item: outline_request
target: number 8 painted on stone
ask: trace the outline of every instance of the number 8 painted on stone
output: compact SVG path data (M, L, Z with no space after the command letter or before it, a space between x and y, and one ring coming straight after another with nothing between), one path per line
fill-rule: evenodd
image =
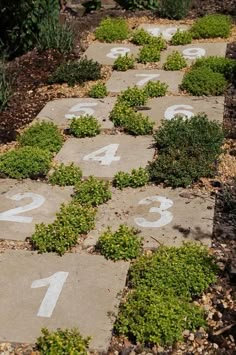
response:
M148 205L154 202L158 202L160 203L160 207L153 207L149 209L149 213L157 213L161 216L158 220L151 222L142 217L136 217L135 219L135 223L139 226L145 228L159 228L164 226L170 223L173 219L173 215L170 211L166 211L173 206L173 201L165 197L161 196L152 196L143 199L137 204L142 205Z
M107 57L116 59L117 58L120 56L122 56L122 57L126 55L126 54L130 52L130 49L125 47L115 47L114 49L113 47L107 55Z

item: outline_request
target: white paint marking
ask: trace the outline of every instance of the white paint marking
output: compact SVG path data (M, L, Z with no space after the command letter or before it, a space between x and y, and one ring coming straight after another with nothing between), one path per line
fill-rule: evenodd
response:
M111 164L114 161L118 161L120 160L120 156L115 156L119 146L119 144L110 144L98 150L87 155L83 158L83 160L88 161L97 161L101 163L101 165L107 166ZM100 155L104 153L106 153L102 156Z
M126 47L115 47L110 50L110 51L106 56L110 58L118 58L119 56L123 56L122 57L126 55L126 54L130 52L130 49Z
M160 77L160 74L136 74L136 77L141 77L145 78L137 82L137 84L138 86L142 86L148 82L152 80L156 79Z
M190 118L195 115L194 114L191 110L193 110L193 107L189 105L174 105L170 107L165 111L165 112L164 116L166 120L170 120L174 118L177 115L183 116L187 118Z
M185 59L191 59L191 60L203 57L204 55L205 57L206 51L206 50L202 48L197 48L197 47L195 48L188 48L183 50L183 52L182 52Z
M95 110L90 107L94 107L98 105L97 103L93 103L83 102L85 103L80 103L73 106L69 111L69 112L73 112L73 114L66 114L64 118L71 119L76 116L77 117L83 116L86 115L93 115L95 111ZM76 114L79 112L83 112L83 114L81 115Z

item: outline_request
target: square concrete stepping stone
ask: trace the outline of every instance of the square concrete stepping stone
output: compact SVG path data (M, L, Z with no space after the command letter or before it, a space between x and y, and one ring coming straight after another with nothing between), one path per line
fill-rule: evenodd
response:
M163 64L166 62L167 56L171 54L173 51L177 51L181 53L185 58L189 64L196 60L197 59L203 57L216 56L225 57L227 43L219 42L217 43L195 43L183 46L172 46L168 47L166 51L161 52L161 56L160 63Z
M19 251L0 254L1 269L0 278L0 305L0 341L34 343L41 334L41 327L47 327L52 330L78 327L83 336L92 336L90 348L99 351L106 351L109 345L114 318L109 317L109 312L117 314L119 302L117 294L122 291L125 285L129 263L107 261L103 257L74 254L67 254L62 257L51 254L40 255L35 253Z
M142 28L149 33L154 36L162 36L165 40L170 41L173 36L177 31L177 30L184 31L188 30L191 27L189 26L180 24L180 25L174 25L168 24L169 25L150 24L142 24L138 27L141 28Z
M176 115L180 115L183 117L189 118L199 113L204 113L208 116L209 120L216 120L219 122L223 122L224 104L224 97L202 97L180 96L165 96L167 97L162 97L150 99L149 100L146 106L150 108L150 110L142 110L142 113L149 116L155 123L155 126L158 127L161 125L161 121L164 119L170 120Z
M184 73L180 71L175 71L173 72L161 70L129 70L125 72L121 72L115 71L113 72L110 78L107 82L107 89L113 93L117 93L126 89L129 87L132 87L136 85L141 88L145 86L149 81L156 81L161 80L159 81L164 82L169 85L168 91L176 95L179 91L179 86L182 81Z
M134 227L140 230L141 234L144 238L144 247L149 249L158 247L162 244L170 246L178 246L187 241L197 241L209 246L211 243L211 238L213 225L214 207L214 199L207 194L200 193L194 193L192 190L163 188L156 186L150 186L142 188L136 189L115 190L110 201L98 208L97 221L95 229L89 233L89 237L85 240L85 246L94 245L103 231L109 226L114 230L118 229L120 224L126 224Z
M147 165L148 161L152 160L155 151L152 146L153 140L151 136L135 137L124 135L101 135L93 138L86 138L80 139L74 138L68 139L60 151L55 158L58 161L66 164L72 162L81 167L84 179L85 178L92 175L99 178L108 179L112 179L117 172L120 171L130 172L133 168L144 167Z
M69 125L72 118L82 116L87 114L92 115L97 118L103 129L113 129L113 123L109 119L109 114L112 109L116 99L111 97L108 97L103 99L83 98L68 98L60 99L48 102L38 115L37 117L40 121L45 120L53 122L62 128L67 128Z
M0 239L21 240L31 237L35 229L35 224L42 223L50 223L54 221L56 214L60 209L61 204L70 200L73 191L71 187L65 187L51 186L44 183L29 180L19 181L11 179L1 179L0 184Z
M107 43L97 43L95 42L90 45L84 54L88 59L92 59L104 65L113 65L114 61L121 55L121 56L125 56L125 54L131 54L135 56L135 57L138 55L140 47L137 46L132 44L112 43L113 44Z

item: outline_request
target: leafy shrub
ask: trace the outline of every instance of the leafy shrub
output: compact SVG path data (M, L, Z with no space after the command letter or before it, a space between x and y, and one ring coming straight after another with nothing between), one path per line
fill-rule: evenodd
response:
M191 43L192 41L192 36L190 31L185 31L177 30L177 31L173 36L171 40L171 44L174 45L186 45Z
M125 125L127 121L127 120L132 119L132 118L134 115L134 111L131 107L127 106L126 102L120 102L115 104L109 116L110 120L113 122L116 127L121 127Z
M213 72L210 68L206 67L199 67L201 68L192 69L184 75L184 77L181 86L180 86L182 90L186 90L189 93L195 96L199 96L206 95L206 96L213 95L213 96L222 95L226 89L227 85L227 81L221 73Z
M128 87L126 90L122 91L118 97L118 103L124 103L128 106L131 107L138 106L142 106L146 104L148 98L147 94L144 89L141 89L136 86L132 87Z
M133 32L132 36L132 40L131 40L134 44L139 45L143 45L150 44L150 43L152 40L152 35L142 28L141 29L137 29Z
M141 343L150 344L171 345L176 342L182 340L182 334L185 329L193 330L206 325L205 323L203 311L198 307L191 304L182 299L177 297L170 293L166 294L162 294L152 289L142 289L140 288L129 294L126 302L121 306L119 315L115 325L115 329L118 334L130 337Z
M58 329L55 331L50 332L47 328L42 328L41 333L42 331L42 336L39 337L36 342L37 349L39 350L41 355L56 355L54 354L61 355L67 354L80 355L87 355L87 349L89 345L90 337L83 338L78 330L74 328L72 329L63 329L65 330Z
M100 133L100 124L99 124L97 119L94 117L90 115L86 115L76 118L75 116L71 121L70 127L70 131L74 136L79 138L88 137L93 137Z
M44 122L38 122L33 125L24 131L22 135L17 138L21 146L26 146L37 147L42 149L46 149L52 152L58 152L61 148L63 144L63 137L60 133L57 127L54 123L50 122L42 121Z
M124 172L121 171L115 174L113 182L114 186L119 188L122 189L126 187L132 187L134 188L143 186L147 184L149 180L149 174L147 170L141 167L137 169L132 169L131 174Z
M49 177L49 181L52 185L67 186L72 186L79 182L80 181L82 176L82 172L80 168L75 166L73 162L71 164L67 166L62 163L59 166L55 167L53 172Z
M88 60L85 56L85 58L80 59L80 61L74 61L63 63L58 67L48 80L48 84L61 83L66 83L70 86L74 86L76 84L81 84L87 81L101 79L101 65L97 62L92 60Z
M6 107L11 95L11 86L8 73L7 72L5 65L5 63L0 61L0 112L2 112L5 107Z
M133 111L132 115L131 115L126 118L126 121L123 126L126 132L132 135L138 136L139 135L147 135L152 134L153 130L154 122L149 120L151 119L147 116L145 116L141 113Z
M119 18L106 18L101 21L95 32L95 36L98 40L111 43L112 42L119 40L124 40L128 38L129 32L128 25L125 19Z
M168 88L168 85L159 81L150 81L145 85L144 89L148 96L149 97L151 98L165 96L167 92Z
M52 155L48 150L44 150L36 147L22 147L22 148L5 153L0 156L0 175L18 179L27 178L36 178L45 176L50 168Z
M97 179L92 176L91 175L88 179L83 182L76 185L75 188L75 194L74 199L80 203L84 205L95 206L97 206L106 202L110 199L111 199L111 192L109 188L109 182L105 181L102 181Z
M70 27L67 23L62 24L56 19L46 18L39 24L39 33L37 37L37 47L40 51L44 51L48 49L55 49L62 53L71 52L73 48L74 42L74 34Z
M99 238L97 245L97 248L105 258L113 260L128 260L133 259L140 255L141 251L142 244L142 240L138 237L137 238L138 231L125 225L120 225L118 230L113 233L109 227Z
M183 18L186 17L187 13L189 9L190 3L192 1L188 0L160 0L160 6L159 10L161 17L165 17L178 20Z
M206 67L210 69L214 72L216 72L220 73L224 75L226 79L230 79L233 73L233 71L236 67L235 60L233 59L221 57L213 56L208 57L198 58L192 66L193 69L199 68Z
M191 29L191 33L193 37L193 38L197 39L202 38L213 38L220 37L227 38L230 34L232 23L230 17L224 15L218 14L210 14L198 19L193 25Z
M106 86L104 83L98 83L94 85L93 85L88 93L89 96L93 98L103 98L107 96L108 94Z
M144 45L140 50L138 56L138 62L146 64L146 63L151 62L158 62L160 59L160 49L154 44L147 44L149 45Z
M125 56L119 56L115 61L113 65L113 69L120 71L126 71L126 70L134 68L134 66L135 60L133 56L129 56L127 53Z
M177 70L179 70L187 66L187 63L184 57L181 53L177 51L173 51L170 55L167 56L167 59L164 65L163 64L163 69L166 70L172 71Z
M120 5L126 9L133 10L143 10L145 9L150 10L154 10L158 8L159 2L158 0L117 0L117 1Z

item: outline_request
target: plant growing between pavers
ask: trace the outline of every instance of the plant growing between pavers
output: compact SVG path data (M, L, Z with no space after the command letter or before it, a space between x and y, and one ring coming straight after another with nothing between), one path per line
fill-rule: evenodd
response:
M132 87L128 87L127 89L123 91L119 94L117 102L119 103L123 103L130 107L141 106L145 105L148 99L148 96L144 89L142 89L136 86Z
M190 31L185 31L177 30L177 32L173 35L170 43L172 44L170 45L186 45L191 43L192 41L192 35Z
M154 46L161 51L165 49L166 49L167 45L165 40L160 36L155 37L153 36L145 30L141 28L142 29L137 29L133 32L133 36L132 37L131 42L137 45L152 45Z
M149 182L150 177L148 172L147 169L140 167L141 168L131 170L131 173L128 173L120 171L119 172L115 174L113 181L113 185L118 188L121 189L128 187L132 187L135 188L139 187L144 186Z
M128 38L129 34L129 30L128 25L125 19L119 18L106 18L101 21L95 32L95 36L98 40L110 43L115 41L118 40L124 40Z
M234 59L227 58L214 56L212 56L208 57L198 58L192 66L192 69L201 68L207 67L208 68L215 72L223 74L227 80L231 78L233 72L236 68L236 63Z
M135 61L134 56L129 56L126 52L125 56L119 56L115 61L113 65L113 69L119 71L127 71L129 69L133 69L134 67Z
M164 96L166 95L168 89L168 85L159 81L150 81L145 85L144 90L147 93L148 97L152 98Z
M72 162L70 165L66 165L62 163L61 164L55 167L52 173L49 177L48 179L50 184L54 185L65 186L72 186L81 181L82 176L82 172L80 168L76 166Z
M141 254L142 248L142 239L138 235L138 231L135 229L126 225L120 225L118 229L113 233L110 227L100 236L96 246L96 248L106 259L110 259L115 261L118 260L131 260L137 258Z
M154 44L147 44L149 45L144 45L140 50L137 59L139 63L143 63L145 64L149 62L158 62L160 59L160 49Z
M163 68L164 70L173 71L182 69L186 67L187 66L187 62L183 55L177 51L173 51L169 56L168 54L166 61L163 66Z
M225 38L229 37L231 30L232 25L232 21L230 17L225 15L219 14L210 14L196 20L196 21L191 28L190 31L194 39L205 38L213 38L220 37Z
M108 94L108 92L105 84L101 82L97 82L99 83L94 84L90 89L88 93L88 96L94 98L103 98L107 96Z
M76 118L77 117L72 118L69 129L71 134L78 138L89 137L93 137L99 134L101 130L101 126L96 118L90 115L86 115Z

